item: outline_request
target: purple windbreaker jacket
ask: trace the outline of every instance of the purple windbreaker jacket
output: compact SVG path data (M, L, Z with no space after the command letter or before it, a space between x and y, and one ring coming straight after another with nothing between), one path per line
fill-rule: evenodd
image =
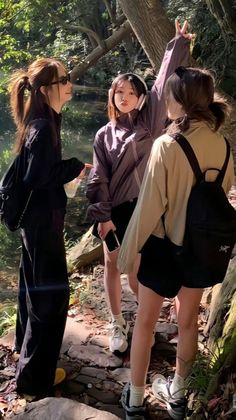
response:
M164 93L164 86L167 79L174 71L179 66L188 66L190 57L189 50L189 40L179 35L168 43L162 63L157 77L151 90L146 104L141 111L134 110L130 113L121 115L115 123L109 122L97 132L94 143L93 166L87 185L87 196L91 204L89 205L88 212L92 219L99 222L105 222L111 219L111 208L138 197L141 184L146 166L154 140L160 135L164 127L166 116L166 111Z

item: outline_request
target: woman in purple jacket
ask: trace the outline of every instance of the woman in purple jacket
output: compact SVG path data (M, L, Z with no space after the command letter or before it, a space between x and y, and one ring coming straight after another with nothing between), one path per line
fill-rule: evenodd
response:
M98 234L103 241L109 232L114 230L120 244L121 243L127 226L134 209L139 192L142 180L153 142L161 133L164 126L166 115L165 103L163 93L164 86L167 79L179 65L185 66L189 65L189 41L191 34L187 33L188 22L186 20L182 28L176 20L176 36L167 46L160 70L149 95L144 80L139 76L131 73L121 74L115 78L109 91L108 110L109 122L97 132L94 144L93 168L88 184L87 195L90 201L89 214L97 223L95 224ZM112 320L112 332L110 338L110 351L115 352L125 352L128 346L127 338L129 327L121 314L121 292L120 273L116 267L118 252L118 248L110 253L104 240L104 256L105 260L104 281L107 298L110 307ZM137 272L139 264L139 259L137 259L135 269L128 275L129 285L138 298Z

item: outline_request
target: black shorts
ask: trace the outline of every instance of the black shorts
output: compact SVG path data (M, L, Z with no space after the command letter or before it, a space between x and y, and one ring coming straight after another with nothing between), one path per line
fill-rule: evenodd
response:
M117 206L112 208L111 213L111 219L114 224L116 227L116 234L118 238L120 244L121 244L127 227L137 202L137 198L123 203ZM93 232L94 235L99 238L98 232L97 231L98 223L97 221L94 225Z
M151 289L161 296L171 298L177 295L182 285L181 282L181 272L172 257L172 245L168 239L162 239L155 236L151 235L144 245L141 251L141 260L138 275L138 279L141 284Z
M141 251L141 261L138 274L138 279L140 283L149 288L161 296L171 298L176 296L182 286L189 288L205 288L210 287L218 283L217 279L213 282L209 282L207 273L200 267L199 267L184 263L182 252L182 247L174 244L167 238L162 239L155 236L151 235L144 245Z

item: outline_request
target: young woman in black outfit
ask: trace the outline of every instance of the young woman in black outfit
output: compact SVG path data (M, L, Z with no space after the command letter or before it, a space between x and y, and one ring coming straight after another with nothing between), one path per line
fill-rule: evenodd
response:
M17 388L19 392L36 395L45 395L49 394L54 383L57 363L66 321L69 298L69 289L63 233L67 199L64 189L64 184L80 176L85 165L76 158L62 160L60 131L61 125L61 110L63 105L72 98L72 85L64 67L58 60L42 58L36 60L29 66L28 71L20 71L14 74L10 88L11 104L12 113L17 127L16 151L21 154L22 166L21 174L26 191L33 191L30 201L21 225L22 255L20 264L19 279L18 311L16 331L16 350L20 351L20 356L16 374Z

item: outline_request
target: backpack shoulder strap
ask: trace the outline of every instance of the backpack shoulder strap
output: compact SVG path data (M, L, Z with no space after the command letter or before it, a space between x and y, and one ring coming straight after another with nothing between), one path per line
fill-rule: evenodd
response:
M187 140L183 135L179 133L177 133L169 135L176 140L183 150L191 166L193 171L196 178L197 179L198 179L203 175L199 165L198 161L194 152L190 144Z
M224 137L226 144L226 155L224 163L216 179L217 183L222 184L225 174L228 165L230 154L230 145L227 139L225 138Z

